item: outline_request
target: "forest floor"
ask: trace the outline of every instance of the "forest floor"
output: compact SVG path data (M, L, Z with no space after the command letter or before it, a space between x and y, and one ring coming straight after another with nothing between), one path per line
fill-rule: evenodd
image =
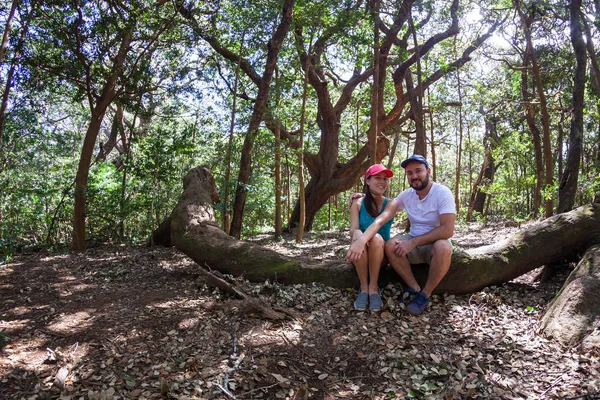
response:
M239 300L199 282L193 261L175 249L102 245L82 254L27 253L16 255L9 264L0 265L0 399L8 399L314 399L459 399L474 398L523 399L579 399L600 398L600 350L584 351L577 347L565 349L538 333L540 317L570 272L567 267L543 285L533 280L538 269L511 282L469 295L436 295L423 316L410 316L395 299L402 289L398 283L382 288L385 307L379 314L352 310L357 288L337 289L314 284L284 286L274 282L252 283L239 279L224 277L248 294L294 311L296 318L276 322L243 313ZM295 245L293 236L276 242L265 236L253 240L282 252L315 259L341 257L348 243L347 233L333 232L308 235L303 245ZM499 224L458 229L455 241L465 249L498 240L518 229Z

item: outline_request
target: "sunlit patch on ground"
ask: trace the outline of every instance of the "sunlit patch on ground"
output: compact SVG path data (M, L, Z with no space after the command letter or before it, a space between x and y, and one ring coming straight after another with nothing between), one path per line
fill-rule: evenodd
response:
M336 289L314 284L284 286L273 282L254 283L231 279L244 293L293 310L298 318L282 321L269 321L241 313L239 301L222 292L198 283L193 273L195 266L187 257L173 249L107 247L90 250L87 255L65 255L58 257L24 255L2 273L0 316L0 386L0 398L124 398L128 399L149 398L225 399L223 387L240 399L320 399L455 398L551 398L580 396L600 392L600 364L597 352L584 352L577 348L563 349L537 333L539 317L564 280L562 275L543 285L533 280L536 270L511 282L468 295L435 296L423 316L410 316L396 298L402 289L395 283L381 289L385 306L381 313L357 312L352 309L355 289ZM346 233L330 234L319 239L327 241L328 250L347 246ZM313 238L315 252L323 251L318 238ZM54 382L63 373L63 388ZM277 242L277 246L291 246L288 242Z

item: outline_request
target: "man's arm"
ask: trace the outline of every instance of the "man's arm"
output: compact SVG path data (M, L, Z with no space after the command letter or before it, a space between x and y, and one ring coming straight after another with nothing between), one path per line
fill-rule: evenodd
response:
M416 236L408 240L397 241L395 244L395 253L400 256L405 255L412 251L415 247L434 243L438 240L447 239L453 237L456 218L456 214L450 213L440 215L440 226L422 235Z
M392 199L387 202L386 209L377 217L365 232L352 243L346 255L346 260L351 261L355 261L359 259L367 243L372 239L382 226L395 216L398 208L397 202L393 199Z

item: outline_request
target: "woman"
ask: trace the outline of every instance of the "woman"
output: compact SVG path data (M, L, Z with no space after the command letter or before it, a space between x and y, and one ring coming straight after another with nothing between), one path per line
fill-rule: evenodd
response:
M355 266L361 285L359 294L354 304L354 308L358 310L365 310L368 303L370 311L379 311L383 305L378 286L379 273L385 257L384 248L385 243L390 237L390 231L393 220L389 220L369 242L359 260L352 262ZM350 235L353 242L359 238L381 212L385 209L388 199L384 195L387 191L389 178L393 177L393 172L380 164L374 164L365 172L365 196L352 202L350 213Z

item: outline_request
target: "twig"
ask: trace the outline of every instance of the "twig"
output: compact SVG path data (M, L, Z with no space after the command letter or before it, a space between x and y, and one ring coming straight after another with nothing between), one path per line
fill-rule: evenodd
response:
M219 384L217 382L216 386L226 395L230 398L234 400L237 400L237 397L230 392L225 388Z
M234 318L231 325L232 347L232 353L230 356L230 363L231 367L227 369L224 375L223 380L223 385L218 384L216 385L221 391L232 399L237 400L237 398L227 389L228 385L229 375L236 371L238 369L241 362L244 359L245 355L243 352L239 357L237 354L238 345L237 342L237 322Z
M54 336L62 338L68 338L69 336L70 335L65 335L60 333L54 332L47 330L39 328L37 328L35 329L47 335Z
M256 388L241 394L241 396L246 396L255 392L262 390L266 390L279 385L279 382L272 384L264 387Z
M543 398L548 391L549 391L555 386L563 379L561 374L561 376L556 379L555 380L541 395L542 396L539 396Z
M472 294L470 297L468 302L473 314L472 317L471 326L463 330L463 334L466 333L472 329L476 325L476 321L477 312L479 311L479 307L473 307L472 302L472 300L475 295L476 294Z

